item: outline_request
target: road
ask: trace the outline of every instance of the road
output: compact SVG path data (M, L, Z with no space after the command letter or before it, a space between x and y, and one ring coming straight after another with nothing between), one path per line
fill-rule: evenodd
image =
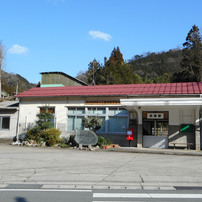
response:
M198 202L202 200L202 190L176 191L156 191L134 190L108 190L110 189L104 190L72 190L56 189L58 190L50 189L0 189L0 202L53 202L57 201L62 202L97 202L112 201L116 202L121 201L121 202L136 201L148 201L152 202L152 201L156 202L169 201L176 202L174 201L183 202Z
M186 188L193 187L196 189L193 193L200 192L202 185L202 161L201 156L169 155L159 154L130 153L122 152L110 152L105 150L87 151L82 151L74 149L41 148L14 146L0 145L0 187L1 191L0 200L5 202L6 195L13 197L13 201L22 202L31 201L30 196L37 197L34 195L50 198L50 202L55 197L69 197L73 196L84 198L88 201L118 201L123 199L129 201L134 200L134 196L139 201L152 201L148 196L152 196L150 192L155 192L159 194L180 192L187 193ZM142 195L143 198L137 198L137 195L129 195L132 199L125 197L115 197L112 195L102 195L102 197L97 197L97 192L106 193L107 191L122 194L132 191L133 194L139 191L147 195ZM90 190L90 192L81 192L81 194L75 193L75 190ZM35 190L28 194L29 189ZM160 201L166 201L169 199L165 198ZM14 197L21 197L21 199L17 199ZM44 190L38 193L37 190ZM58 191L60 190L67 190L69 191ZM18 192L19 188L22 191ZM72 193L69 190L74 190ZM158 201L157 197L155 200Z

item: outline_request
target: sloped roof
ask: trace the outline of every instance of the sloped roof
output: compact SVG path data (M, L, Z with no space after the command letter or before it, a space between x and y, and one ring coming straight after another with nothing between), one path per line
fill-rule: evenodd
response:
M202 94L202 82L188 82L184 83L170 83L148 84L134 84L112 85L108 85L86 86L75 86L57 87L53 87L33 88L24 92L19 94L17 97L44 97L67 96L119 96L152 95L171 95L171 94L175 95L198 94Z
M44 75L45 74L60 74L78 83L85 86L89 85L84 82L78 79L67 74L63 72L53 71L55 72L41 72L40 74Z
M19 105L19 101L2 101L4 102L0 102L0 109L17 109Z

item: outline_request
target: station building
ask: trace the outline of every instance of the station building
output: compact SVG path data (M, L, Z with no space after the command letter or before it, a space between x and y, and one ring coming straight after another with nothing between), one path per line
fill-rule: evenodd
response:
M69 135L79 130L84 129L82 125L82 118L96 116L101 118L104 122L97 134L110 139L115 143L121 146L128 146L129 142L126 139L127 129L134 129L134 140L131 141L131 146L137 147L154 148L172 148L176 147L189 148L197 150L201 150L202 140L201 128L202 100L202 82L188 82L186 83L172 83L150 84L135 84L113 85L85 86L85 84L68 86L63 86L41 87L32 88L18 95L19 101L19 112L18 135L25 133L31 127L36 123L36 114L40 112L44 107L48 107L49 111L54 114L54 118L53 122L56 128L60 129L63 135Z

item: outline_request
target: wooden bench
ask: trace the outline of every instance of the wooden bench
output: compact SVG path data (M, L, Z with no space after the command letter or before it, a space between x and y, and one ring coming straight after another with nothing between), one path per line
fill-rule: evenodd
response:
M172 142L170 143L169 144L169 145L172 144L175 150L176 146L185 146L189 151L190 149L193 144L194 143L182 143Z

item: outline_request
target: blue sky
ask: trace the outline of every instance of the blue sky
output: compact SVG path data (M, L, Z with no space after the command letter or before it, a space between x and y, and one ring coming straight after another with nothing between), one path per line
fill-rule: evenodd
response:
M125 60L131 59L134 55L149 52L156 52L167 51L174 48L181 47L185 40L187 34L195 23L202 31L202 0L108 0L0 0L0 6L1 10L0 15L1 22L0 39L7 50L6 59L6 71L21 75L31 82L37 83L41 79L40 72L51 71L59 71L64 72L74 77L81 71L86 71L90 62L95 58L102 64L105 57L109 57L113 48L119 46Z

